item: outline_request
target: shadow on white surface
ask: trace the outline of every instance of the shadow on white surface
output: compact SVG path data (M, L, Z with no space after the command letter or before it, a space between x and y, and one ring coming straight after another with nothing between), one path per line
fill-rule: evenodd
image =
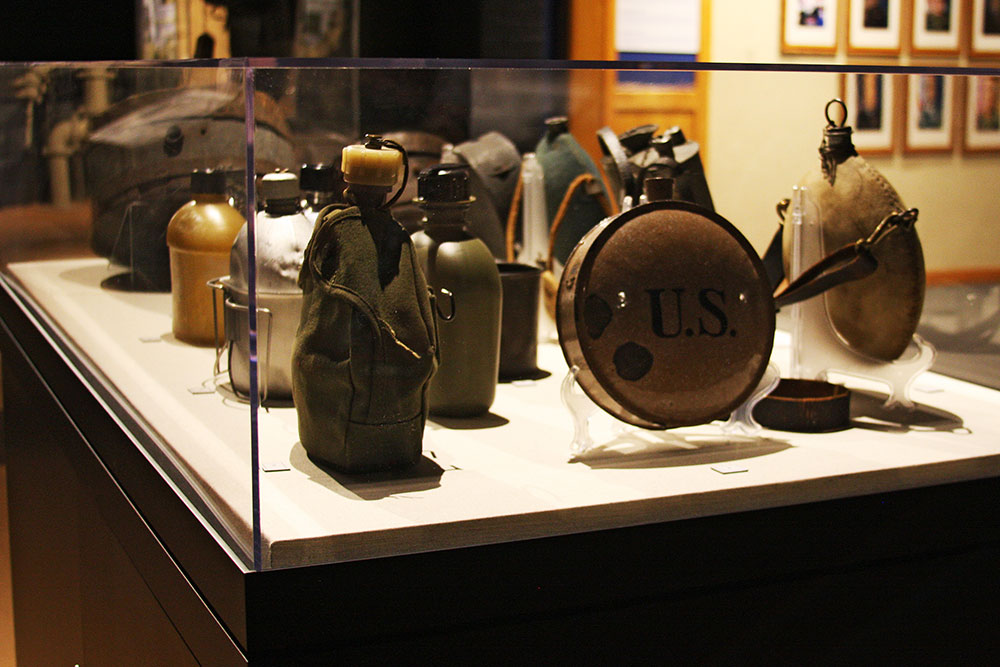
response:
M571 462L581 462L593 468L662 468L721 463L769 455L789 449L791 445L786 441L763 437L718 434L698 435L636 430L627 430L608 442L597 445L584 454L575 457Z
M310 480L346 498L366 501L379 500L392 495L431 490L441 486L441 478L445 471L439 464L425 454L415 466L407 469L365 474L347 474L312 459L301 444L297 442L290 453L289 460L292 467L308 476Z
M972 433L964 424L962 418L951 412L917 402L911 410L902 406L886 407L884 403L887 395L875 392L853 389L851 397L851 423L854 428L899 433L913 431L931 431L961 433Z

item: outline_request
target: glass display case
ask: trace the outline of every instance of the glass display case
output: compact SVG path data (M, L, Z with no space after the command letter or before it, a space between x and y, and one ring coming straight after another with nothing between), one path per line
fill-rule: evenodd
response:
M82 404L121 428L129 444L93 442L91 446L140 509L145 475L154 474L243 572L266 572L575 535L993 478L1000 474L1000 357L997 353L1000 282L1000 246L993 242L1000 219L1000 131L995 124L1000 67L619 62L282 60L251 59L207 62L11 64L1 68L0 219L5 356L43 348L65 365L87 402L60 395L63 409L84 433L94 414L76 414ZM290 359L299 319L283 329L284 308L269 285L268 228L279 216L272 202L294 197L293 214L311 205L303 164L340 164L342 150L372 134L392 139L407 150L409 181L392 184L402 194L389 210L407 232L417 232L428 196L417 191L417 174L436 163L468 162L480 218L470 225L499 262L514 258L528 240L530 179L516 186L526 154L539 155L552 117L565 116L578 147L599 169L595 187L613 188L597 134L609 73L683 69L704 94L679 116L662 109L644 118L662 133L677 123L699 150L714 209L762 256L780 223L774 207L819 163L828 100L844 97L858 152L916 209L927 287L918 333L937 348L937 364L909 387L913 408L885 407L886 387L868 378L832 375L854 391L848 426L825 434L768 429L731 433L715 422L665 430L626 427L598 410L589 419L594 446L574 451L574 412L565 399L569 372L544 295L516 317L537 338L537 371L498 384L490 410L474 417L428 416L418 462L402 470L345 473L306 452L294 400L275 383ZM178 292L188 279L201 296L208 336L190 343L179 329ZM792 321L784 308L778 315L771 362L783 377L792 372ZM211 231L182 240L176 219L191 201L214 205L203 217ZM301 177L302 195L277 195L274 172ZM477 163L471 144L493 134L505 143ZM296 291L307 238L297 245L288 291ZM248 221L218 230L222 206ZM866 85L877 86L876 117L867 117ZM670 87L655 79L626 84L637 90ZM544 266L557 284L564 257ZM195 571L182 547L176 549L181 569ZM207 268L194 266L213 252L223 259ZM164 518L155 528L164 540L173 532ZM138 460L152 471L132 478ZM7 399L19 388L5 381ZM447 303L436 293L439 316Z

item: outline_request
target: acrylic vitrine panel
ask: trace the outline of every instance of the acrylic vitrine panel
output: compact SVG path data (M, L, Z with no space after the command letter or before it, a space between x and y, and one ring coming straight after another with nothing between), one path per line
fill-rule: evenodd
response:
M602 145L659 151L667 134L686 149L669 159L700 160L699 206L708 204L762 255L779 224L774 205L819 164L826 105L858 68L784 63L773 66L651 63L308 60L254 61L162 66L4 66L1 205L5 278L18 286L113 407L129 417L149 458L249 568L289 567L586 531L885 490L937 480L996 475L1000 427L993 418L999 397L968 371L997 364L994 293L1000 249L988 241L997 231L999 153L967 150L954 138L933 152L915 153L906 120L931 103L908 92L903 76L942 75L942 125L960 134L975 79L956 69L867 67L897 94L883 97L877 120L890 140L880 153L857 149L919 214L917 225L929 280L922 332L954 365L939 368L975 381L968 383L931 373L913 387L918 411L905 415L879 410L878 387L860 386L852 427L837 434L806 435L775 431L733 436L710 424L656 432L622 428L595 407L591 433L599 440L586 456L572 456L573 416L559 395L568 371L551 314L564 256L595 223L639 201L639 192L616 182L623 164ZM328 183L324 165L340 165L342 151L372 133L406 148L409 179L387 188L391 214L406 233L419 231L427 214L415 177L433 164L459 161L474 173L467 226L498 261L513 257L530 264L526 306L510 317L515 331L538 343L527 372L497 386L490 410L476 417L430 416L423 427L418 462L405 470L358 473L340 470L304 448L294 398L294 358L302 307L295 292L313 229L271 246L281 218L311 214L343 197L345 182ZM190 264L176 270L170 261L169 220L191 198L191 172L202 167L222 172L199 183L224 190L211 206L228 206L250 220L244 232L223 244L225 263L210 272L212 341L200 346L177 338L171 284L197 273ZM588 214L575 212L559 226L564 237L524 254L529 239L546 238L571 181L586 171L579 196L593 204ZM665 89L654 76L615 90L618 69L682 68L695 83L694 92ZM770 360L785 373L792 347L781 312ZM462 313L460 292L436 293L435 318ZM191 239L180 235L172 245L193 262ZM853 124L867 100L858 94L846 123ZM300 195L281 196L294 175ZM998 74L987 66L974 72L979 79ZM655 129L627 135L643 123ZM626 110L622 99L643 101Z
M235 552L251 563L251 481L245 461L251 450L250 409L226 391L216 374L216 330L222 338L222 324L208 281L228 274L231 243L245 221L247 145L244 70L208 62L195 67L160 67L137 63L5 65L0 71L4 91L2 220L3 272L76 363L118 418L136 426L135 438L150 459ZM274 166L291 164L292 151L284 125L275 123L259 163Z
M604 414L596 411L591 432L607 439L579 458L571 455L572 414L558 394L568 371L542 291L539 297L537 376L499 385L490 411L475 418L428 416L418 463L406 469L359 473L337 467L301 444L302 421L293 406L273 404L258 413L262 566L279 567L463 546L696 515L707 510L697 499L706 493L728 510L750 507L762 484L776 490L768 503L798 502L797 489L837 476L836 494L879 488L899 468L924 471L956 466L971 475L994 474L998 454L983 436L999 429L990 416L993 391L930 374L917 384L917 410L908 416L880 410L879 388L862 387L852 428L839 434L806 435L767 431L746 435L723 434L714 424L656 432L601 425ZM683 117L659 109L616 116L612 63L556 67L541 63L431 62L318 63L292 61L254 70L255 84L277 93L304 142L296 147L303 162L337 162L342 148L374 133L407 147L410 182L398 182L386 193L403 192L390 209L402 228L418 231L427 212L416 201L415 174L437 162L467 162L483 181L478 197L490 208L468 224L488 247L519 254L523 226L532 224L539 201L531 199L526 154L544 151L548 116L567 116L570 133L608 184L609 156L602 153L595 131L607 123L619 135L646 121L661 135L677 124L698 147L716 213L728 219L761 254L779 225L774 207L808 171L818 168L826 102L842 94L842 79L852 68L797 67L783 72L701 65L693 74L705 97ZM999 165L994 157L967 159L955 143L950 152L916 156L904 152L903 74L874 71L896 92L877 119L894 141L867 156L909 205L921 209L918 225L928 272L935 281L1000 264L995 248L975 241L1000 202L974 185ZM777 331L771 360L787 374L791 347L787 331ZM488 173L476 160L475 143L493 136ZM628 93L652 100L669 99L655 82ZM952 91L964 79L944 71ZM520 169L526 169L521 191L515 195ZM956 211L975 224L956 223ZM559 261L548 267L558 280Z

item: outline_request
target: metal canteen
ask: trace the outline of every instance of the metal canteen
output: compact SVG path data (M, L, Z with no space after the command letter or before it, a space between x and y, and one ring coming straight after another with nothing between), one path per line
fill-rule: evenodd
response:
M712 211L683 201L652 201L605 220L587 233L567 260L557 292L557 323L560 343L568 365L579 368L576 378L584 392L606 411L629 424L658 429L698 424L725 417L747 399L759 382L769 362L775 330L775 302L761 261L748 241L731 223Z
M406 151L410 165L411 173L418 174L424 170L440 162L442 149L446 142L444 138L427 132L412 130L387 132L383 138L399 143ZM403 192L392 208L393 215L408 232L412 233L420 229L420 223L423 217L423 213L414 201L417 196L417 186L416 179L409 179Z
M439 354L439 364L427 393L430 414L451 417L470 417L487 413L495 398L500 352L502 286L497 264L485 243L472 235L466 227L467 214L473 202L470 196L468 165L442 164L424 170L418 177L418 202L424 214L423 229L412 237L415 256L435 297L436 324Z
M411 467L421 461L422 441L426 421L428 385L437 365L436 332L427 283L417 264L412 242L388 209L399 199L409 175L406 151L396 142L368 134L363 143L345 147L341 164L347 186L344 198L354 205L343 208L329 207L319 221L306 249L298 283L303 290L303 306L293 354L293 394L300 442L310 457L345 472L356 473Z
M261 402L292 400L291 360L295 336L301 312L302 294L289 292L268 293L257 290L258 361ZM236 284L227 276L211 282L210 286L222 291L224 300L224 322L225 344L217 347L217 354L228 353L228 373L234 391L241 396L250 396L249 335L249 295L247 289Z
M598 130L598 139L603 155L602 164L620 204L628 197L635 203L639 201L645 181L651 177L666 177L674 180L675 198L697 204L709 210L714 210L714 205L705 176L698 143L687 139L679 125L668 128L662 135L656 136L657 125L642 125L617 136L608 126Z
M872 249L878 268L868 277L832 288L824 297L832 326L851 348L873 358L888 361L899 358L907 348L917 327L922 309L926 279L922 248L916 229L911 225L899 228ZM824 247L827 251L869 237L888 215L907 210L899 195L887 180L862 157L858 155L851 140L851 127L846 125L846 107L839 123L830 118L831 108L844 103L833 99L827 104L826 115L828 123L820 150L821 162L800 181L820 212ZM788 275L791 252L791 234L783 235L784 271Z
M632 195L637 184L636 168L628 161L631 154L646 147L652 139L658 129L657 125L648 124L634 128L620 135L615 134L610 127L604 127L598 130L597 137L602 153L602 166L608 178L614 200L620 204L626 196Z
M304 252L313 231L313 222L298 209L298 180L291 174L266 174L260 187L267 196L265 212L257 214L255 256L257 308L262 317L258 320L262 396L277 400L291 400L291 357L301 312L302 292L297 282L304 259ZM230 254L230 277L221 281L226 292L225 307L226 340L229 344L229 372L234 389L239 393L248 394L249 390L248 290L248 229L246 225L238 233Z
M169 249L172 301L172 331L177 339L190 344L211 346L214 338L214 324L222 313L221 308L217 308L211 291L205 283L226 270L231 246L240 229L245 223L244 217L229 203L226 194L226 176L224 172L212 170L197 170L191 174L192 200L178 209L168 222L166 239Z

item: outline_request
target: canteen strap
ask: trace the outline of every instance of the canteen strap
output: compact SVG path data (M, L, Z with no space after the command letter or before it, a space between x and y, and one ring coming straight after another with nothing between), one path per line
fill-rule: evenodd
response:
M581 173L573 180L567 189L553 219L550 230L545 269L549 271L553 271L554 261L554 250L557 234L568 210L572 198L578 189L582 187L588 188L590 194L598 201L602 208L606 217L613 215L613 209L610 201L600 186L600 181L590 173Z
M600 186L600 181L590 173L580 173L569 185L553 218L548 237L548 247L546 257L546 269L551 270L553 266L553 252L557 233L566 215L571 201L577 190L582 187L586 188L585 192L595 198L601 206L606 216L614 215L612 204ZM505 228L506 261L511 262L517 261L515 252L517 223L519 218L523 189L523 171L517 181Z
M776 308L802 301L844 283L864 278L872 274L878 267L878 261L872 250L896 229L910 230L916 222L918 209L912 208L905 211L894 211L883 218L870 235L866 238L840 248L804 271L801 275L789 283L774 296Z

